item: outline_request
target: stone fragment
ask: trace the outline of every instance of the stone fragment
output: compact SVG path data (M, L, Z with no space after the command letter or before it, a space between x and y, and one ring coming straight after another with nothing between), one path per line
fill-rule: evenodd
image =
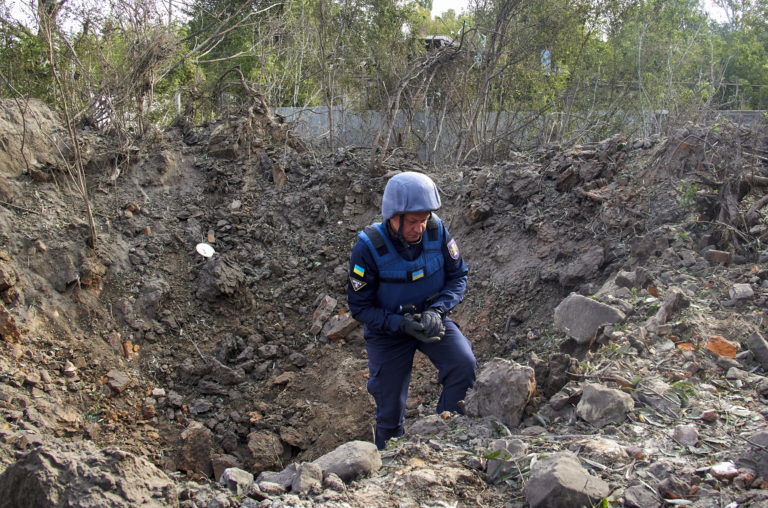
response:
M667 322L672 313L687 307L690 305L690 302L681 289L672 286L669 290L667 295L657 313L646 321L645 325L648 330L654 332L662 325Z
M615 308L577 294L572 293L557 306L554 313L554 321L557 326L581 345L594 339L600 326L610 324L622 322L625 318L624 313Z
M634 484L625 489L623 497L624 497L623 506L627 508L657 508L661 506L658 494L650 488L642 484Z
M757 332L752 333L748 339L747 344L750 350L765 371L768 371L768 342Z
M0 338L8 342L20 342L20 333L18 329L14 318L2 303L0 303Z
M606 463L623 462L628 456L625 447L613 440L601 437L594 437L578 441L582 448L583 452L588 454L602 463Z
M723 263L723 264L731 262L731 256L730 252L712 249L704 251L703 256L705 260L711 263Z
M346 486L339 476L334 473L329 473L324 476L323 483L323 487L331 490L337 492L343 492L346 490Z
M328 295L324 295L320 301L312 316L312 323L310 329L310 334L317 335L323 328L323 326L330 316L334 309L337 303L337 300Z
M739 468L748 468L753 470L760 477L764 479L768 479L768 431L762 431L748 437L745 452L737 459L736 463Z
M592 476L584 469L576 456L571 452L559 452L535 463L531 469L531 475L523 490L525 496L531 508L571 508L579 506L592 506L611 492L608 483L597 477Z
M673 391L671 386L660 379L651 377L653 378L644 379L636 389L632 392L632 396L639 402L648 406L663 415L671 417L676 419L680 412L682 405L679 395Z
M579 417L597 427L603 427L611 423L620 423L624 421L626 417L626 413L634 408L634 402L628 394L618 390L608 388L598 384L588 384L583 386L582 392L582 397L577 406L576 412Z
M690 494L691 486L683 477L677 476L669 476L661 481L657 486L657 489L660 495L665 499L680 499L685 498Z
M294 478L298 471L298 467L296 463L290 464L280 472L268 471L264 471L259 474L256 480L257 483L267 482L281 485L286 490L291 487Z
M198 286L196 292L196 296L201 299L207 301L215 301L221 298L235 295L243 285L245 280L245 276L241 268L233 261L227 259L222 255L216 255L207 260L199 269Z
M312 462L321 467L325 474L330 473L335 473L347 483L358 478L379 470L382 464L379 452L374 443L359 441L352 441L341 445L334 450Z
M673 428L673 439L683 446L695 446L699 438L699 434L695 425L687 424L689 425L678 425Z
M735 301L744 300L750 299L754 297L754 292L750 284L741 283L737 284L734 284L732 288L729 291L729 295L731 299Z
M231 455L225 454L213 454L211 459L213 470L213 477L215 481L220 481L222 475L225 470L231 468L241 468L241 464L237 458Z
M14 286L18 281L18 276L16 272L13 267L9 264L4 262L0 262L0 292L5 291L10 288Z
M589 248L570 263L563 269L559 272L559 281L562 286L567 287L571 287L586 279L590 278L598 272L605 259L605 252L603 248L599 246Z
M354 319L350 313L343 313L332 316L323 327L323 335L330 339L339 340L346 338L351 333L360 326L360 323Z
M223 473L218 481L236 495L241 496L247 495L251 490L254 480L254 476L250 473L241 469L235 468L228 468L223 471Z
M250 453L250 470L254 472L260 472L273 469L280 465L284 450L282 443L277 435L268 431L258 431L248 434L248 438L247 447Z
M287 488L280 484L274 483L267 481L257 482L258 487L262 493L272 496L279 496L287 492Z
M715 477L721 479L727 479L729 480L734 478L740 473L734 462L727 461L717 463L711 466L710 473Z
M124 372L115 369L111 369L107 374L107 383L109 387L113 390L118 393L122 393L131 383L131 378Z
M321 490L323 477L323 471L321 467L313 463L303 463L298 466L297 474L294 476L290 491L297 494L317 493Z
M408 435L419 436L433 436L450 428L447 422L437 414L432 414L417 420L407 429Z
M712 336L707 342L706 346L708 350L719 356L730 358L734 358L739 349L739 345L736 343L728 340L721 336Z
M520 365L513 361L495 358L482 367L473 386L468 392L465 399L465 411L467 415L480 417L493 416L509 427L514 427L519 424L523 416L526 405L535 392L536 386L533 368Z
M212 432L202 424L198 422L192 422L181 434L181 442L178 451L178 466L180 470L204 475L207 479L213 475L213 467L211 457L213 449L212 442Z
M64 506L107 506L117 508L179 506L178 495L174 482L162 471L145 459L115 448L107 448L100 450L90 441L64 442L53 441L35 447L7 467L0 477L0 507L30 508Z

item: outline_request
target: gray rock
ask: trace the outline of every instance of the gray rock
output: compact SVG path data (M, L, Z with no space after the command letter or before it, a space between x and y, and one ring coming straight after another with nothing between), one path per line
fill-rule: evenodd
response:
M523 490L527 500L531 508L572 508L582 506L592 506L610 493L610 486L601 479L590 475L581 465L577 457L572 452L559 452L538 462L532 467L530 477Z
M600 326L610 324L622 322L625 318L624 313L613 307L598 302L577 294L572 293L555 308L554 323L567 334L581 344L586 343L594 339Z
M562 286L567 287L571 287L576 285L580 282L591 277L597 273L605 258L605 253L603 247L595 246L590 248L579 256L559 272L559 281Z
M419 419L410 426L407 431L409 435L427 436L431 436L447 430L450 428L447 422L438 415L434 414Z
M509 427L516 427L522 419L525 406L535 391L536 383L533 369L505 359L495 358L483 366L477 377L475 384L468 392L465 399L465 411L467 415L479 417L493 416Z
M658 495L656 492L641 484L635 484L625 489L623 506L629 508L657 508L661 506Z
M325 474L332 473L336 474L346 482L349 482L362 476L367 475L378 470L382 464L379 452L374 443L359 441L351 441L340 446L312 462L321 467Z
M683 446L695 446L698 441L699 437L698 431L695 425L687 424L689 425L678 425L673 428L673 439Z
M768 371L768 343L757 331L756 333L751 334L747 343L749 349L753 354L764 370Z
M324 475L323 482L323 487L331 490L337 492L344 492L346 489L346 485L340 477L334 473L329 473Z
M632 393L633 398L639 402L648 406L663 415L674 418L678 417L682 406L680 398L672 389L670 385L658 379L650 378L643 380Z
M588 384L583 386L582 391L582 397L577 406L577 416L597 427L602 427L611 423L620 423L624 421L626 417L626 413L634 408L634 402L628 394L618 390L608 388L598 384Z
M282 486L286 490L291 487L294 478L298 472L297 464L293 463L287 466L286 468L279 472L269 471L265 471L259 474L257 478L257 483L265 482L274 483Z
M245 279L245 275L238 265L231 261L227 260L221 255L215 255L204 263L200 269L198 287L196 293L197 297L203 300L210 301L214 301L223 297L227 297L236 294L243 284Z
M732 300L743 300L750 299L754 297L754 291L749 284L739 283L741 284L734 284L732 288L729 291L729 295Z
M261 492L268 495L275 496L279 496L286 493L287 489L282 485L274 483L267 481L262 481L257 483L258 486Z
M224 470L219 480L219 483L227 487L230 491L239 496L242 495L247 495L250 491L254 482L254 476L248 472L238 468L229 468Z
M133 306L135 311L144 315L151 319L155 319L159 310L162 299L169 289L168 283L160 277L156 277L145 282L142 288L139 296Z
M736 461L739 468L747 467L755 471L757 475L763 478L768 478L768 431L763 431L753 435L748 438L748 442L745 453Z
M298 468L297 474L294 476L290 491L297 494L304 494L312 492L317 493L321 490L323 477L323 471L321 467L313 463L302 463Z
M181 434L181 444L178 451L178 466L180 470L203 474L207 477L211 477L213 473L213 468L211 457L213 449L212 444L212 432L202 424L198 422L192 422Z
M0 508L35 508L43 506L72 506L87 507L104 506L127 508L138 506L157 507L178 506L178 495L174 482L163 472L146 460L127 452L112 448L99 450L89 441L65 443L52 442L33 449L7 468L0 477Z
M230 468L240 468L241 464L237 458L231 455L223 454L214 454L211 458L214 475L214 480L219 481L224 471Z

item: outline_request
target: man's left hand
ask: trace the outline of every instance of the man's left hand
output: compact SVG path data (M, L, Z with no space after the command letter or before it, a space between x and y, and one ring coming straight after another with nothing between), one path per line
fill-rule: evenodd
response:
M444 335L445 330L440 313L437 311L432 309L428 309L421 314L421 322L424 328L423 334L429 337L441 336Z

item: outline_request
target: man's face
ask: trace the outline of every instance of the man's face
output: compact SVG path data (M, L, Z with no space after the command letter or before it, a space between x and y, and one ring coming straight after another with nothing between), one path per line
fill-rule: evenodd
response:
M403 215L397 215L391 219L391 225L395 232L400 231L406 242L411 243L418 242L426 228L428 220L430 216L430 212L419 212L417 213L407 213Z

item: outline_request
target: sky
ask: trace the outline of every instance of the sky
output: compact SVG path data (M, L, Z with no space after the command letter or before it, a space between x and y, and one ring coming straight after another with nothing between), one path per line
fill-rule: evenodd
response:
M464 10L468 4L468 0L433 0L433 4L432 13L433 17L438 16L449 9L454 9L458 15ZM725 16L721 9L717 8L711 0L702 0L705 8L713 19L720 22L725 21Z

